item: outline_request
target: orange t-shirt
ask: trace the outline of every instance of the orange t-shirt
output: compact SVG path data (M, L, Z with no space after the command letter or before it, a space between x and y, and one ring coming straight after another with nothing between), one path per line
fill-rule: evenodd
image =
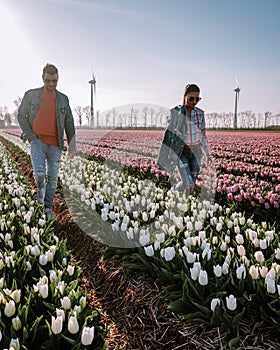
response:
M59 146L58 139L57 125L56 112L56 92L49 93L43 90L41 95L42 103L38 111L33 124L33 131L39 140L44 143L56 146Z

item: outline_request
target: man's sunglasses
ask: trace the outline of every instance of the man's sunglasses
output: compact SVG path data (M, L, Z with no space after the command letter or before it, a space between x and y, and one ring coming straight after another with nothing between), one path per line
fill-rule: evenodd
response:
M194 101L199 102L201 99L201 97L198 97L188 96L188 100L192 102Z
M45 79L43 80L47 83L54 82L52 83L57 83L58 81L58 79Z

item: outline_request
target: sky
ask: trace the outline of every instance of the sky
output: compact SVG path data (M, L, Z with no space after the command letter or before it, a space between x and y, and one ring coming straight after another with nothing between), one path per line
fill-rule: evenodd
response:
M58 90L66 94L69 98L72 110L77 106L90 106L90 81L93 71L96 77L97 94L94 108L102 111L125 104L142 103L156 104L169 108L181 103L184 88L187 83L195 83L200 87L202 99L198 105L208 113L234 112L235 88L240 87L238 111L267 112L280 113L280 47L279 43L280 25L279 17L280 9L280 0L274 0L137 0L0 0L0 31L1 53L0 75L1 79L0 92L0 107L7 106L11 113L15 107L13 101L18 97L22 97L28 89L42 86L42 69L47 62L55 64L59 70Z

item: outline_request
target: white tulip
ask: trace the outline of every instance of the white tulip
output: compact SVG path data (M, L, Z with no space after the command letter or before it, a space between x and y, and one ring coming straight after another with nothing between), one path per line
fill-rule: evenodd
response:
M20 319L17 315L16 317L12 319L12 325L16 332L17 331L20 329L21 329L22 325L22 324Z
M245 279L246 277L246 269L244 265L239 266L236 270L236 274L237 278L241 280L241 279Z
M262 239L259 241L260 247L260 248L264 250L267 249L267 240L266 239Z
M201 231L203 227L203 225L201 221L195 221L195 230L197 231Z
M14 315L16 311L15 303L14 300L11 300L5 304L4 313L7 317L10 317Z
M223 226L222 223L218 222L216 225L216 231L219 232L221 231Z
M67 267L67 271L70 277L71 276L73 275L75 270L75 266L72 265L68 265Z
M236 242L240 245L241 245L245 242L244 241L243 235L239 234L237 234L235 238Z
M53 334L60 334L62 330L63 323L63 319L62 316L57 316L56 319L53 315L52 317L52 322L51 327Z
M253 279L258 279L259 275L259 271L258 267L257 267L253 265L251 265L249 271L250 274Z
M76 317L76 315L72 316L70 316L68 323L68 331L72 334L76 334L79 330L79 325L78 321Z
M1 260L0 258L0 270L2 270L3 269L5 265L2 258Z
M81 343L85 346L91 345L94 337L94 326L90 327L84 327L82 333L81 339Z
M21 298L21 290L14 290L11 294L11 296L16 303L19 303Z
M235 310L237 306L237 302L235 297L232 295L228 296L230 297L226 297L226 301L227 307L229 310L233 311Z
M199 268L195 267L191 268L190 267L190 271L192 280L197 280L199 276L200 270Z
M276 292L276 285L275 280L271 279L268 279L266 283L267 283L267 292L273 294Z
M222 266L222 273L225 275L229 273L229 264L225 261Z
M11 350L20 350L20 345L19 340L18 338L14 339L12 338L10 342L9 349L9 350L13 349Z
M28 260L26 263L26 268L29 272L30 271L32 270L32 266L30 262Z
M39 256L40 254L40 247L39 249L38 245L36 245L32 247L31 250L31 254L34 256Z
M175 253L175 248L173 247L167 247L166 249L165 247L164 256L164 257L166 261L170 261L175 257L176 251Z
M268 268L265 266L263 266L259 269L261 277L264 278L265 278L268 272Z
M45 254L41 254L39 257L39 261L40 265L44 266L45 265L48 263L48 258Z
M86 297L84 296L82 296L79 301L79 306L80 304L83 309L86 307Z
M199 274L199 276L198 280L199 284L203 286L208 284L208 276L207 271L201 270Z
M38 287L39 292L42 297L42 298L46 299L48 296L48 284L44 284L40 283Z
M190 263L190 264L195 262L196 258L196 253L193 253L188 251L187 254L187 262Z
M262 262L265 260L263 253L260 251L258 251L254 253L255 259L256 257L257 262L261 263Z
M66 296L61 299L59 300L61 300L61 304L63 308L63 309L67 310L71 308L71 301L69 297Z
M238 245L237 247L237 251L240 256L245 256L246 254L246 253L245 249L243 245Z
M222 269L221 265L217 265L213 267L214 273L216 277L221 277L222 273Z
M56 308L56 316L58 317L62 317L62 320L65 321L65 313L63 309L60 309Z
M145 252L147 256L151 257L154 256L154 250L152 245L145 247L144 248Z
M220 304L220 299L218 298L213 298L211 302L211 310L214 312L218 304L219 306Z
M276 248L278 249L275 249L275 255L276 259L280 260L280 248Z

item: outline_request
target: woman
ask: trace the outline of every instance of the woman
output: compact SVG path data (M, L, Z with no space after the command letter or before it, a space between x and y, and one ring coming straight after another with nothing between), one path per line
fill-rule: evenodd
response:
M206 137L204 111L196 107L197 103L201 100L200 95L200 90L198 86L194 84L188 84L185 88L183 99L183 104L179 105L172 109L168 126L165 132L157 161L157 165L166 171L172 173L177 165L180 175L181 181L174 186L174 190L185 191L187 196L194 191L196 181L199 174L203 153L206 153L207 161L211 161L211 155Z

